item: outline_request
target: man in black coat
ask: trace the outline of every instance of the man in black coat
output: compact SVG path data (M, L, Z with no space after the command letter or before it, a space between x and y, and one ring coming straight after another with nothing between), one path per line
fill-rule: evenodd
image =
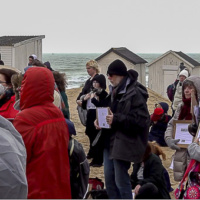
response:
M146 88L137 81L138 74L136 71L132 70L127 71L125 64L120 60L116 60L110 64L107 71L108 78L111 84L110 93L106 99L105 106L110 107L110 114L106 117L107 123L111 125L111 129L104 129L101 131L105 141L104 156L104 169L106 188L109 198L114 199L131 199L132 197L131 185L128 172L131 162L137 163L141 161L146 148L148 137L148 131L150 119L146 101L147 103L148 94ZM96 128L99 128L96 120L95 122Z

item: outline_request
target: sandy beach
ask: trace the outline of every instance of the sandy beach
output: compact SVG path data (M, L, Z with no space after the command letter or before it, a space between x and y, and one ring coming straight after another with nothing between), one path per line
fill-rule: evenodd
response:
M68 98L70 109L71 121L73 121L74 122L77 134L78 135L74 137L83 145L83 147L86 153L87 154L89 146L89 142L88 138L85 134L85 128L81 123L78 116L77 109L76 99L81 90L81 88L77 88L73 89L70 89L66 90L66 91ZM173 172L169 167L171 163L171 158L174 153L175 152L168 147L162 147L162 148L166 154L167 158L166 161L163 161L163 164L169 173L172 186L174 189L178 186L178 182L175 182L173 178ZM148 90L149 95L148 104L148 108L150 113L152 113L154 109L155 103L160 102L165 102L169 104L170 106L171 102L167 99L163 97L162 97L155 92L149 89ZM103 167L97 168L90 167L90 177L97 177L103 180L104 182L104 176ZM170 194L173 199L174 197L173 192ZM171 108L168 113L171 114ZM132 172L132 166L129 171Z

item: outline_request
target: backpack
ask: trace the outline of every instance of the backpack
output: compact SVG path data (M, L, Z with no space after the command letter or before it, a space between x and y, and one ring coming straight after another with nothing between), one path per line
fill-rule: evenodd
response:
M68 148L69 157L70 165L70 177L71 189L72 199L83 199L84 196L87 191L88 184L89 178L89 172L90 170L88 160L87 160L85 152L82 146L78 141L71 137L70 138Z
M97 178L89 178L89 185L91 185L91 190L88 192L87 193L85 197L85 199L109 199L107 193L106 189L104 189L104 182L100 179L96 177Z
M178 85L179 80L177 80L172 84L168 85L167 90L167 95L170 101L173 102L174 97L176 89L177 83Z

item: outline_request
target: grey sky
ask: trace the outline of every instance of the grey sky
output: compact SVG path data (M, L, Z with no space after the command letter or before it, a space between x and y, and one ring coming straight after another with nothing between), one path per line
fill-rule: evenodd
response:
M22 0L0 0L1 6L1 24L0 35L44 35L47 37L43 41L43 52L65 53L102 53L113 47L126 47L136 53L163 53L169 50L182 51L185 53L200 53L200 0L49 0L36 0L32 1Z

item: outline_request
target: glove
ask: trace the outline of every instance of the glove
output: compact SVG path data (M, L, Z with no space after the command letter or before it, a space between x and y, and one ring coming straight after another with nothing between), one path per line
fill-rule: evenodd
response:
M188 130L190 134L194 137L195 137L198 127L195 123L190 124L188 126Z
M166 140L167 145L172 149L175 150L180 150L180 147L176 145L180 140L181 139L170 139L170 138Z

